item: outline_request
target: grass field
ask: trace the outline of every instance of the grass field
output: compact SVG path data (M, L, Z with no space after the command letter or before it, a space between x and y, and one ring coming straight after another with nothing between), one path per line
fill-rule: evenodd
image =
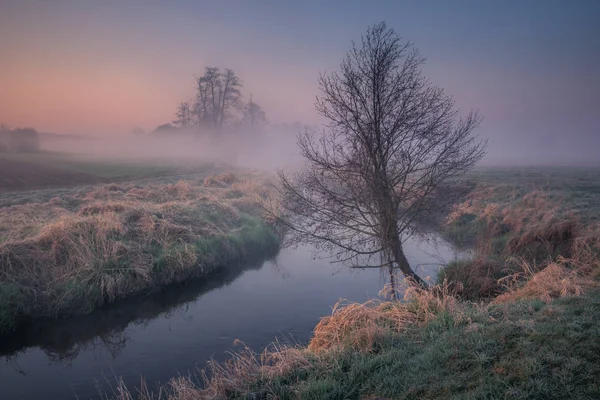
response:
M476 170L468 176L477 183L474 190L462 203L456 205L439 229L450 242L474 249L474 257L448 266L440 275L440 282L428 290L409 288L404 301L372 301L364 304L341 303L317 325L308 346L292 347L276 343L258 354L244 347L224 363L211 362L199 375L176 377L157 393L149 393L143 386L134 393L121 384L114 396L120 399L341 399L600 399L600 230L599 225L600 175L598 169L497 168Z
M97 156L54 152L39 152L37 153L0 153L0 192L29 190L43 188L62 188L88 184L103 183L166 176L184 173L197 172L203 165L187 165L172 160L160 159L130 160L123 158L106 159Z
M82 185L30 190L11 191L0 195L0 331L10 331L23 322L43 318L52 318L88 312L105 304L143 291L154 290L171 283L205 276L216 270L248 257L274 254L278 248L279 238L275 229L264 220L256 201L265 196L267 188L263 176L246 171L224 172L223 168L210 165L197 165L186 169L169 167L163 175L136 165L127 171L128 177L115 183L97 183L93 180ZM47 164L57 156L41 154L29 161L20 155L18 162L48 170ZM108 161L107 166L100 168L95 165L73 164L78 171L87 168L94 179L115 170Z
M509 276L522 272L525 264L532 274L557 261L563 264L586 264L597 265L600 246L600 168L487 168L475 170L470 176L477 184L473 192L460 204L456 205L441 230L442 234L457 246L472 247L474 251L474 258L468 261L453 263L439 276L462 284L464 296L471 299L497 296L507 289L503 283Z
M481 187L494 188L495 194L489 201L504 203L517 200L528 193L537 192L544 194L549 202L559 206L559 211L575 213L583 222L600 221L600 167L525 167L521 168L511 167L480 167L469 173L466 177L478 183Z

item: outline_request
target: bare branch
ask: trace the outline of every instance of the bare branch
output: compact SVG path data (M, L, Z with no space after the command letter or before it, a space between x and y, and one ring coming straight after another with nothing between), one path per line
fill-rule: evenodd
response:
M423 78L420 69L425 60L411 43L401 39L394 30L381 23L370 28L359 44L355 44L341 63L340 71L320 76L318 81L321 91L315 105L316 109L328 122L323 133L307 132L298 138L298 146L306 162L306 168L294 174L279 173L278 197L280 204L279 220L291 229L293 241L313 243L320 250L330 250L338 260L358 265L361 257L383 255L387 259L376 267L398 267L406 275L419 284L426 285L412 270L403 252L402 239L417 231L417 227L432 214L440 203L436 199L443 184L456 179L472 167L484 154L486 144L472 134L482 119L474 111L461 118L452 98Z

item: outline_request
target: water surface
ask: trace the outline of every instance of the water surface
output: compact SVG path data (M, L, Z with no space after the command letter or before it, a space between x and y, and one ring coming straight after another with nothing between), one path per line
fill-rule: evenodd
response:
M185 375L202 367L208 358L223 359L237 338L258 352L276 338L304 344L309 340L312 330L322 316L330 314L332 306L341 298L361 302L377 296L388 277L377 269L356 270L331 265L328 260L314 258L309 248L283 249L275 260L239 266L199 282L171 287L159 293L132 298L86 316L28 326L0 343L0 391L3 399L81 399L98 398L115 386L115 377L120 376L131 387L139 384L142 375L151 386L180 374ZM408 240L405 245L406 254L411 264L421 276L435 277L441 261L450 261L458 255L446 244Z

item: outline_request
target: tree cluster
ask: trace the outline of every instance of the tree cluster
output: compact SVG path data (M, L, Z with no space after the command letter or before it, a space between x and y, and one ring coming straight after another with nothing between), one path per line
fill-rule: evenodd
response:
M233 70L225 68L223 71L216 67L206 67L203 75L196 78L196 92L194 100L180 103L177 108L173 125L179 128L189 128L196 127L201 131L222 132L225 126L239 126L243 128L254 130L261 128L267 123L266 115L261 106L252 100L252 95L246 104L243 100L242 89L243 85L242 81Z

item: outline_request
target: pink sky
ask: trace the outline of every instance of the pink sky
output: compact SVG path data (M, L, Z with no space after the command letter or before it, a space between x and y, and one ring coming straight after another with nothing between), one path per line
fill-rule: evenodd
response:
M413 42L428 59L424 71L433 83L446 89L463 110L478 109L485 118L479 133L490 140L490 155L499 159L510 157L528 159L534 152L541 158L548 157L543 144L570 145L569 157L598 158L592 149L600 143L600 76L600 43L595 16L600 12L600 2L581 0L581 7L569 7L567 3L556 0L520 2L433 1L430 6L415 2L383 2L376 7L361 1L327 2L229 1L211 2L169 1L82 1L58 0L44 2L8 0L0 4L0 121L14 127L31 126L41 131L99 135L127 133L137 126L148 130L173 120L176 105L194 97L194 76L202 74L205 65L232 68L244 82L243 93L263 106L270 122L318 122L314 107L319 72L334 71L351 44L372 24L383 20ZM565 150L554 147L553 157L563 155Z

